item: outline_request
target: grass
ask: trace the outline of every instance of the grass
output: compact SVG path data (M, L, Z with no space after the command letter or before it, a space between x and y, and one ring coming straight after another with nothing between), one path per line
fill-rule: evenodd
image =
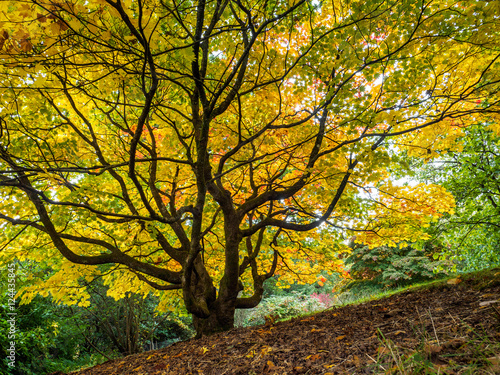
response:
M420 325L414 327L421 340L420 344L415 348L399 345L384 336L382 332L378 330L380 346L377 351L378 357L373 359L375 372L381 374L430 374L435 375L440 374L489 375L500 374L500 342L493 340L490 332L478 332L463 321L459 321L453 332L446 332L446 335L438 335L435 329L431 332L426 331L423 320ZM432 321L432 316L430 312L422 317ZM500 322L500 317L495 315Z
M485 333L481 334L473 331L473 338L468 335L458 336L453 339L441 342L437 342L423 334L421 343L417 349L406 348L398 345L386 337L379 331L380 345L378 349L378 357L374 361L373 367L378 370L377 373L386 374L462 374L498 374L500 370L500 343L491 340ZM462 328L471 329L463 323Z

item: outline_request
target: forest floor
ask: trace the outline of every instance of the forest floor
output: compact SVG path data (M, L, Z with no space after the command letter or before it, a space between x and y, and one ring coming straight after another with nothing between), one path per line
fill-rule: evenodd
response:
M127 375L240 374L245 375L280 374L500 374L500 268L408 290L382 299L334 308L314 315L296 318L286 322L246 328L241 328L207 337L177 343L162 349L129 356L76 372L71 375Z

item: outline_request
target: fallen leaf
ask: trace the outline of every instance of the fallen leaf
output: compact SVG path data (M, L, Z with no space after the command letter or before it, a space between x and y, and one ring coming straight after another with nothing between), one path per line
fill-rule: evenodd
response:
M441 352L443 350L443 346L439 345L426 344L424 347L424 351L429 354L433 354Z
M315 361L321 358L321 355L319 354L313 354L315 355L310 355L305 358L305 359L313 361Z
M482 293L481 298L487 298L492 297L495 295L492 293L486 293L484 294L483 295Z
M480 307L484 307L500 302L497 300L490 300L492 301L488 301L480 302L479 305Z
M311 317L300 320L302 322L310 321L315 319L314 315L313 317Z
M343 336L339 336L334 339L337 341L339 341L344 339L345 337L345 335L341 335Z
M270 371L273 371L273 375L278 373L274 372L278 369L280 368L276 366L275 365L272 361L267 361L267 369L266 373Z
M406 334L406 332L401 330L397 330L399 331L395 331L393 334L397 336L398 335Z
M361 363L361 362L360 358L356 355L354 355L352 360L357 368L358 367L359 367Z
M268 346L264 346L261 350L261 354L264 355L266 355L272 351L272 347Z
M462 280L458 278L453 278L455 279L449 279L447 282L447 284L454 285L459 284Z

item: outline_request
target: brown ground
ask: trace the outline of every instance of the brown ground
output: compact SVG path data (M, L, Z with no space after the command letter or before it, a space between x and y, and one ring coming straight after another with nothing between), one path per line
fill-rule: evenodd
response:
M135 375L232 374L252 375L269 374L369 374L373 373L414 374L500 374L500 269L496 269L487 275L481 274L458 280L451 280L459 283L444 283L434 288L424 288L411 292L405 292L380 300L337 308L314 315L276 324L234 330L200 339L177 343L169 347L111 361L71 374L90 375L131 374Z

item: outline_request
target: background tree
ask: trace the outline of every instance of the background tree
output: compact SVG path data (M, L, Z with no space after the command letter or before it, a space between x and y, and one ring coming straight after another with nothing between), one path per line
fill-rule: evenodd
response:
M416 176L421 180L440 184L455 196L456 204L456 211L454 215L443 218L438 222L433 231L434 237L440 237L449 245L443 255L454 259L458 268L463 271L477 270L499 263L498 247L500 243L498 232L500 224L500 168L499 161L500 153L497 123L477 124L464 129L462 138L456 140L456 147L460 147L461 153L443 152L436 158L418 168Z
M83 307L69 308L75 317L77 315L76 324L78 329L85 339L89 349L99 353L107 354L108 359L118 354L124 356L141 352L145 350L156 349L163 347L183 339L191 338L194 332L186 323L188 316L179 317L170 312L163 314L154 311L158 303L156 298L146 297L131 293L117 301L110 297L105 295L106 289L97 282L87 287L90 294L90 307Z
M425 238L421 228L453 207L452 196L436 185L399 188L390 182L388 171L396 146L432 153L424 142L452 138L467 122L498 113L498 4L473 1L264 1L66 0L1 1L1 29L0 36L2 97L0 155L0 217L2 224L2 259L30 259L48 263L59 272L45 282L33 280L33 287L24 290L25 301L37 293L51 293L56 300L89 304L78 280L101 277L110 288L109 295L120 299L129 291L161 295L160 308L167 308L173 298L182 298L199 335L233 327L235 309L255 307L262 298L264 281L278 272L284 283L316 277L320 269L337 270L336 245L345 228L361 231L357 240L376 246Z

